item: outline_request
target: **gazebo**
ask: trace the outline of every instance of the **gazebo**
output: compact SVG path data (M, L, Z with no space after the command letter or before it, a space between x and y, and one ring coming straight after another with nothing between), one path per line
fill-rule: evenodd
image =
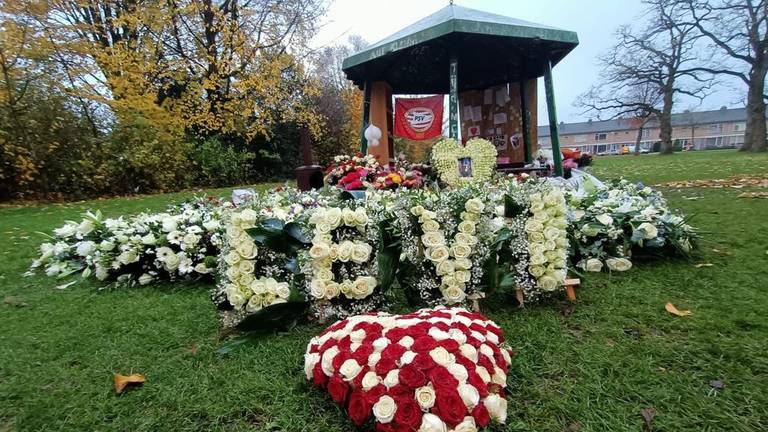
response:
M393 121L392 94L449 94L449 137L458 139L461 120L462 137L476 136L520 129L516 142L523 141L519 153L514 153L510 164L531 162L536 146L536 78L544 77L554 162L557 175L562 175L562 163L559 149L558 128L552 79L552 68L579 44L576 33L452 4L343 60L343 72L364 92L363 131L370 123L382 129L381 145L368 149L366 138L361 138L361 151L378 155L381 162L393 160ZM472 127L469 117L474 108L476 126ZM465 114L460 119L460 104Z

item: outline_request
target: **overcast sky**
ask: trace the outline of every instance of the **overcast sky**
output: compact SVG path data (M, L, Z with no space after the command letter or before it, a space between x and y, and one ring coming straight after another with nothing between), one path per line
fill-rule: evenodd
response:
M642 10L641 0L456 0L455 4L556 27L577 32L581 44L554 68L554 81L559 121L571 122L587 120L579 108L573 106L574 100L594 82L600 70L596 57L610 48L614 41L613 33L619 25L637 22ZM412 23L448 5L448 0L380 0L372 1L350 0L333 0L320 32L313 42L315 46L331 45L344 42L349 35L358 34L370 43L374 43ZM738 91L723 88L699 105L698 101L680 100L674 111L716 109L722 106L741 106L742 97ZM539 82L539 113L540 123L546 124L546 108L544 104L543 83Z

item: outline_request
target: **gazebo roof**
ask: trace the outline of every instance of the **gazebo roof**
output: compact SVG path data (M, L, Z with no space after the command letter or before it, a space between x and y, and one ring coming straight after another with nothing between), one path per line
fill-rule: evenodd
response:
M345 59L343 63L343 69L347 77L360 87L367 81L385 80L392 86L394 93L409 94L447 93L449 84L449 60L452 53L458 58L458 80L459 90L483 89L508 82L513 82L543 76L547 60L554 65L578 45L577 33L454 5L450 5Z

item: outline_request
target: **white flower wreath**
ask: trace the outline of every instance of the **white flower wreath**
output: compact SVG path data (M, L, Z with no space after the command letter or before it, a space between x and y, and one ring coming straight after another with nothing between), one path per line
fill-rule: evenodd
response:
M490 180L494 172L496 165L497 150L493 144L487 140L478 138L472 138L462 147L455 139L444 139L434 145L432 149L432 161L442 180L449 185L455 187L468 183L477 182L482 182ZM460 164L468 159L468 170L465 174L460 174Z

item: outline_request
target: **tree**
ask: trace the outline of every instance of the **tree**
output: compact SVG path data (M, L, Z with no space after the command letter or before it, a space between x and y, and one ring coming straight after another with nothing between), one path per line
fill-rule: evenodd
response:
M717 75L735 76L747 86L745 142L740 150L766 151L766 122L765 83L768 70L768 0L677 0L680 4L687 8L689 25L694 27L709 40L711 44L721 55L712 57L712 64L700 67L700 70Z
M316 161L321 164L328 164L334 155L355 153L359 146L361 130L363 93L351 81L347 80L342 70L343 59L356 52L361 50L368 44L358 36L354 35L349 37L347 43L322 48L314 55L312 63L312 73L319 91L314 98L314 103L322 120L321 132L315 135L315 141L314 150Z
M697 61L697 42L701 37L694 26L683 21L685 10L673 0L644 0L648 22L641 30L628 25L620 27L616 34L618 41L609 52L599 58L604 69L599 78L599 83L581 98L582 104L594 111L612 113L613 118L627 114L648 118L653 115L657 118L660 128L661 153L669 155L673 151L671 118L676 96L685 95L702 100L713 83L693 64Z

